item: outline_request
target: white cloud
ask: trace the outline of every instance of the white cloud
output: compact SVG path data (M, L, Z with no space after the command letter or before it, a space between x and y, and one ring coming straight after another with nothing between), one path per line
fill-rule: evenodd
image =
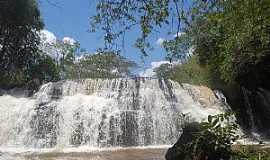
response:
M39 46L41 50L52 58L56 61L59 61L61 56L61 48L58 48L60 47L56 45L57 43L57 37L51 32L47 30L41 30L39 34L40 34L41 41L40 46ZM74 45L76 42L73 38L69 37L64 37L62 40L62 42L67 44Z
M63 43L73 45L76 43L76 40L72 39L74 38L69 37L65 37L62 39Z
M180 64L181 64L181 61L170 62L168 61L153 61L155 62L151 62L151 67L146 69L145 70L140 72L139 75L141 77L156 77L156 72L155 74L154 70L164 64L171 64L173 66Z
M151 66L154 68L160 67L162 64L170 64L170 62L168 61L157 61L155 62L151 62Z
M155 74L154 69L159 67L163 64L170 64L170 62L168 61L157 61L155 62L151 62L151 67L145 70L140 72L139 75L141 77L154 77L156 76L156 72Z
M57 40L56 36L51 32L47 30L41 30L40 33L41 42L39 46L42 51L55 60L57 60L59 57L57 49L55 43L56 45Z
M158 40L156 42L157 45L162 46L165 40L164 38L158 38Z
M51 45L56 43L57 38L56 37L53 33L47 30L41 30L40 33L40 35L42 43L46 43Z

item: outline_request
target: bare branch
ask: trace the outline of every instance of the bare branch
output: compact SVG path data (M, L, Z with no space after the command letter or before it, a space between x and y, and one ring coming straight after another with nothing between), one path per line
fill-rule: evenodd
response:
M59 3L52 2L51 0L45 0L45 2L46 2L50 5L57 8L61 9L62 8L59 4ZM41 2L43 0L38 0Z

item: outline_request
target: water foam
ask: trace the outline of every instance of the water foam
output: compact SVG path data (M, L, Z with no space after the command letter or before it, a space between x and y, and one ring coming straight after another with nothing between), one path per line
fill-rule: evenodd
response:
M40 150L47 151L88 151L98 149L105 149L133 147L161 147L171 145L176 142L182 131L182 126L185 121L201 121L207 118L207 116L224 112L226 108L222 102L217 98L211 90L205 87L195 86L185 84L181 85L175 82L168 80L141 78L133 79L90 79L78 81L63 81L55 83L50 83L43 85L37 93L31 97L18 97L7 94L0 96L0 151L5 151L10 152L13 150L20 152Z

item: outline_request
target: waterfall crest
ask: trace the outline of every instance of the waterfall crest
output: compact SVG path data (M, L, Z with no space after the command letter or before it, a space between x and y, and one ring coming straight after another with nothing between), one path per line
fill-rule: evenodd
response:
M7 147L40 148L59 148L76 146L103 147L163 145L170 145L176 142L181 133L181 127L185 120L194 121L202 121L210 114L215 114L224 112L226 108L221 100L208 88L186 84L182 84L169 80L143 78L127 79L123 78L121 79L89 79L77 81L68 80L43 85L37 93L31 97L21 96L6 93L0 96L0 148Z

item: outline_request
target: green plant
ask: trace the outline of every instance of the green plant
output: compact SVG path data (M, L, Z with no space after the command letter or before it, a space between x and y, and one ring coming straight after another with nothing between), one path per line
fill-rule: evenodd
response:
M30 75L34 66L38 65L37 60L40 56L39 47L39 41L40 39L37 31L41 30L44 27L41 17L38 6L38 2L35 0L9 0L7 1L0 1L0 87L6 87L23 86L32 79Z
M232 160L269 160L270 158L270 152L269 148L266 147L262 145L237 145L233 147L233 149L235 153L232 158Z
M209 68L206 66L203 67L199 65L198 60L198 56L194 55L185 62L182 64L177 65L175 66L171 69L169 78L178 82L183 83L188 83L198 85L205 85L210 87L211 85L211 77Z
M99 53L92 55L87 55L74 65L78 68L77 71L80 79L81 78L115 78L124 77L132 75L131 71L136 65L136 63L127 59L124 57L114 52L110 51L100 51Z
M209 115L208 117L208 121L200 123L201 129L201 131L197 133L197 134L191 143L187 144L184 149L186 154L187 154L186 159L201 159L216 160L221 159L226 160L230 159L233 154L232 148L231 147L233 143L234 142L238 139L238 135L236 135L237 126L232 120L232 114L230 113L226 113L224 114L220 114L213 116Z

